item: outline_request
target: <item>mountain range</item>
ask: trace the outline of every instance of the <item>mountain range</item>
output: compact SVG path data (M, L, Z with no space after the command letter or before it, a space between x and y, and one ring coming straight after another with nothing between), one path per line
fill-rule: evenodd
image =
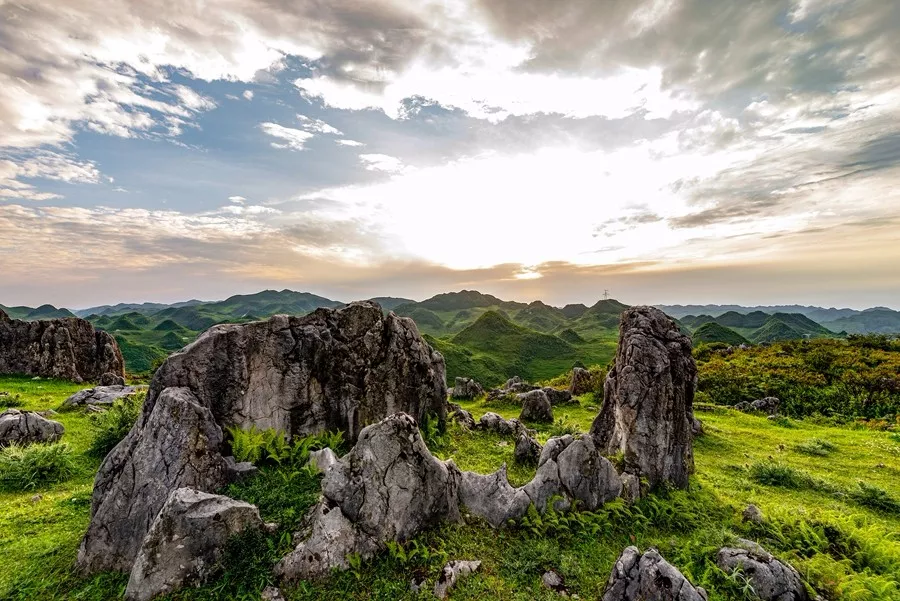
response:
M533 380L549 378L570 369L573 364L607 364L615 353L619 315L628 305L613 299L603 299L590 306L576 303L557 308L539 301L528 303L509 301L476 291L464 290L439 294L423 301L392 297L373 298L385 309L413 319L427 340L445 356L449 380L457 376L472 376L486 385L494 385L515 374ZM321 307L340 307L346 303L305 292L266 290L255 294L237 295L221 301L208 302L193 300L171 304L151 303L122 303L72 311L46 304L36 308L0 306L10 317L27 320L77 316L86 318L99 328L113 333L121 348L129 371L136 374L147 373L171 352L180 349L215 323L238 323L256 320L283 313L303 315ZM837 337L854 333L900 333L900 312L880 307L863 311L794 305L749 307L733 305L662 305L661 309L678 319L683 329L698 343L723 342L727 344L757 343L816 337Z

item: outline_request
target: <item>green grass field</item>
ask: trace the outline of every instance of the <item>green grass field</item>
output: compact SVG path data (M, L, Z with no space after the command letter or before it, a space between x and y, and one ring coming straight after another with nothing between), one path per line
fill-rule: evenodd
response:
M571 592L583 599L599 598L615 559L625 545L655 546L693 581L708 588L711 599L744 599L745 587L717 570L711 561L717 548L735 534L756 539L779 556L790 561L819 592L832 599L900 599L900 515L896 509L880 509L861 491L859 483L882 490L889 499L900 500L900 434L830 426L797 420L772 420L705 405L698 412L708 432L695 442L696 472L689 491L651 496L632 508L616 503L597 513L526 520L519 526L496 531L469 517L464 524L441 526L407 543L405 557L387 552L327 581L285 588L288 599L413 599L407 584L414 574L434 579L447 559L481 559L483 571L458 585L453 599L554 599L556 594L540 587L541 572L553 568L562 573ZM100 462L86 454L95 431L91 419L79 410L55 415L67 428L63 440L71 446L79 468L69 481L33 490L0 492L0 599L108 599L120 596L127 578L121 575L103 575L82 579L71 572L78 544L89 518L92 477ZM257 599L274 558L290 540L282 533L254 545L242 544L221 578L203 588L183 591L172 599ZM494 435L465 432L454 426L445 434L430 441L437 456L453 459L460 468L487 473L508 462L512 484L524 484L534 470L511 465L514 442ZM2 377L0 389L18 396L23 409L54 409L79 386L45 380ZM597 411L597 401L588 394L579 404L556 408L557 424L537 428L539 439L567 430L587 430ZM767 519L765 526L752 528L740 521L740 513L748 502L759 505ZM514 418L517 406L463 403L477 417L489 410ZM266 487L260 483L228 492L256 500ZM761 484L759 473L769 474L775 466L776 484ZM306 494L295 509L309 507L314 496Z

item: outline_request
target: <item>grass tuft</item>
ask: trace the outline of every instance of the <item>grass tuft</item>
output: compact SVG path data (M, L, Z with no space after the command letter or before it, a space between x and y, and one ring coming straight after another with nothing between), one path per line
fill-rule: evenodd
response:
M103 458L125 437L134 425L140 415L145 394L136 395L115 401L108 410L91 416L91 422L95 429L95 435L87 452L90 457Z
M836 450L836 445L826 440L818 438L814 438L798 444L794 446L794 450L804 454L818 456L826 456Z
M0 488L15 491L29 491L45 485L64 481L70 478L76 471L76 466L71 449L67 443L39 443L23 446L14 444L0 449Z
M856 502L866 507L880 511L891 513L900 514L900 502L886 491L876 486L868 484L862 481L858 481L856 488L852 489L848 492L848 496Z

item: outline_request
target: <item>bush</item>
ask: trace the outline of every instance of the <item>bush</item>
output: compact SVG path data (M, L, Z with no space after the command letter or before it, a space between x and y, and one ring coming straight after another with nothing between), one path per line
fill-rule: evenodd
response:
M23 406L25 403L21 398L19 394L13 395L8 394L10 393L0 393L0 407L7 408L15 408Z
M849 497L861 505L880 511L891 513L900 513L900 501L891 496L888 492L876 486L859 481L856 488L848 492Z
M832 443L826 440L815 438L799 444L794 447L794 450L801 453L818 456L826 456L836 449L836 446Z
M134 425L140 414L145 395L142 393L115 401L107 411L93 415L91 420L95 428L94 438L88 450L88 456L103 458L125 437Z
M809 475L794 468L783 464L775 463L765 463L757 462L750 466L749 473L750 479L760 484L771 486L776 486L793 489L812 488L819 488Z
M0 487L9 490L31 490L43 485L64 481L71 477L75 470L75 462L69 445L65 443L39 443L23 446L14 444L0 449Z
M289 441L285 434L273 429L260 430L255 426L245 429L236 426L227 428L230 440L232 454L238 462L250 462L260 466L265 465L302 467L308 460L310 451L330 447L340 454L344 445L342 432L327 432L317 435L295 438Z

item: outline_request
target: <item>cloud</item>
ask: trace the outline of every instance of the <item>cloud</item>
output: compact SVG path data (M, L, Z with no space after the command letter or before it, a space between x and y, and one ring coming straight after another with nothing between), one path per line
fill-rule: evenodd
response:
M315 134L307 131L285 127L276 123L268 122L260 124L260 129L266 134L283 141L279 142L271 142L271 147L282 149L288 149L296 151L305 149L305 144L309 139L313 138Z
M79 184L99 184L101 175L95 164L89 161L80 161L66 154L49 151L39 151L37 152L7 154L5 158L0 153L0 198L42 201L60 198L59 194L40 191L32 184L22 179L43 179L60 182Z
M254 92L250 90L244 90L242 94L243 98L249 101L252 101L254 97Z
M364 164L366 169L372 171L382 171L392 173L403 171L403 164L398 158L383 154L376 154L360 154L359 159Z
M361 147L366 145L361 142L355 140L347 139L336 140L336 143L343 146L356 147Z

